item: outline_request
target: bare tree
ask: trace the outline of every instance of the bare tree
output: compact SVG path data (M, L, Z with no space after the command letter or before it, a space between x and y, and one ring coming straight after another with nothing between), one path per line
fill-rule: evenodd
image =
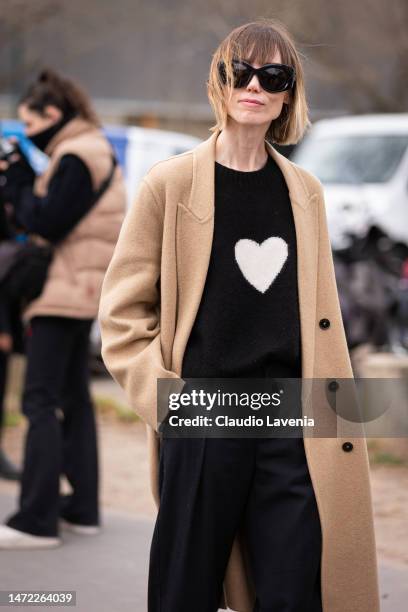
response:
M0 90L17 91L26 78L45 62L29 46L34 36L41 36L64 24L65 40L64 59L75 65L77 58L92 52L96 54L101 47L120 46L123 39L127 41L126 53L133 53L129 41L140 37L152 54L160 54L160 79L151 70L158 64L146 56L132 78L144 78L160 99L164 90L167 96L178 89L174 65L183 66L183 71L193 71L196 79L203 80L204 75L197 73L197 65L205 68L206 59L221 39L234 27L260 17L272 17L282 21L294 35L313 83L325 87L341 100L341 106L353 112L381 111L406 111L408 100L408 4L405 0L392 0L386 3L382 0L344 0L340 3L323 0L241 0L208 0L204 3L182 0L75 0L3 0L1 7L0 32L0 52L10 58L8 69L0 72ZM152 45L149 34L163 32L160 49ZM172 44L172 53L166 53L164 47ZM143 65L148 66L143 75Z
M304 57L309 74L318 81L334 87L340 94L344 105L353 112L376 111L381 112L406 111L408 103L408 3L404 0L357 0L343 0L339 2L328 2L324 0L254 0L250 3L245 0L230 2L219 0L207 0L201 11L194 3L186 5L181 14L173 14L174 25L192 34L185 44L197 43L199 32L207 31L220 41L234 27L258 17L276 18L284 23L293 34Z
M0 90L8 88L14 90L16 84L21 82L25 77L27 73L33 69L36 63L36 58L26 57L24 42L26 34L40 23L44 23L58 12L59 8L59 3L54 0L37 0L29 3L25 0L6 0L2 2L1 10L0 35L0 53L5 54L7 50L10 59L9 64L9 70L0 73Z
M355 112L368 111L388 112L407 111L408 101L408 3L404 0L393 0L389 3L382 0L342 0L342 2L331 3L320 0L311 0L306 4L298 3L298 9L294 13L292 28L298 36L302 36L312 62L312 73L319 79L342 89L342 95L348 103L348 107Z

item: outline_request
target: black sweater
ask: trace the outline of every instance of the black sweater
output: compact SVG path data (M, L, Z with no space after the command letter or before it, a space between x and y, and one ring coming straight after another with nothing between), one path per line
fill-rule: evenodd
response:
M73 154L67 154L62 157L58 166L50 181L47 196L39 197L33 194L33 184L25 180L10 180L9 198L15 210L15 216L17 223L30 232L38 234L52 242L58 242L64 238L90 209L93 204L93 186L89 169L79 157Z
M301 377L300 323L298 298L296 236L293 215L286 182L276 163L270 155L264 167L254 172L236 171L215 162L215 211L213 243L208 272L201 302L185 351L181 377L283 377Z

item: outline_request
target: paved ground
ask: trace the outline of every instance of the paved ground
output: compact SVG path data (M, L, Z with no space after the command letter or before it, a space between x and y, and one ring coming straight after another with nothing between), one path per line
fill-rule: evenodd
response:
M104 511L104 531L102 535L86 538L71 534L64 535L64 546L54 550L30 552L24 551L4 551L0 553L1 577L1 589L14 590L22 589L75 590L77 594L76 612L146 612L147 561L153 524L150 520L137 520L128 514ZM380 568L382 608L380 612L406 612L408 597L408 567L387 565ZM13 509L13 497L6 495L0 495L0 521Z
M64 545L57 549L45 551L0 551L1 581L1 590L39 590L76 590L77 604L75 610L79 612L146 612L147 558L153 525L151 521L136 520L130 515L109 512L104 515L105 519L104 532L100 535L87 538L64 532ZM0 515L1 521L14 507L13 497L0 495Z

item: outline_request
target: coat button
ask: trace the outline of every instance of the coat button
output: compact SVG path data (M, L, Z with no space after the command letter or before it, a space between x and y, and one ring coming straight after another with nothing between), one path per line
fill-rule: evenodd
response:
M342 448L345 452L349 452L352 451L353 447L353 444L350 442L345 442L344 444L343 442Z
M329 319L325 318L323 318L319 321L319 325L321 329L326 329L330 327L330 323Z
M339 386L338 382L334 380L329 383L328 388L329 390L335 392L339 387Z

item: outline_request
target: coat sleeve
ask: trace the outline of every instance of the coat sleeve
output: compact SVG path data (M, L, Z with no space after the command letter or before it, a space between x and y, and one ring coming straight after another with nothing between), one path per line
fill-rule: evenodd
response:
M155 198L146 178L140 184L136 198L125 217L113 255L106 272L102 286L98 317L101 332L102 346L102 357L107 368L113 377L124 390L129 403L141 419L155 430L158 431L157 404L157 378L169 379L172 392L181 389L184 383L175 372L165 369L161 350L159 289L163 223L163 211Z

